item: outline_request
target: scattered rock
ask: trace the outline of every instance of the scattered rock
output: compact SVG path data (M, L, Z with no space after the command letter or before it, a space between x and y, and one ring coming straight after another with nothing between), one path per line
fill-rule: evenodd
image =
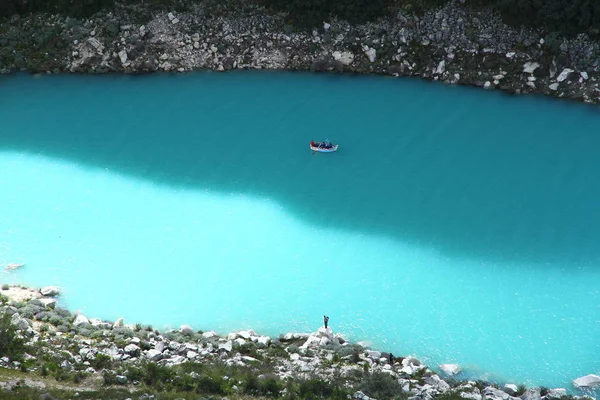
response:
M517 385L513 384L505 384L503 388L504 391L508 394L512 396L514 396L517 394L518 390L518 389Z
M523 72L526 73L533 74L537 68L538 69L540 66L541 65L537 62L526 62L523 67Z
M577 378L578 379L573 380L573 384L576 388L585 389L593 389L599 387L600 387L600 376L594 375L595 374L590 374L585 376Z
M461 372L459 365L455 364L443 364L439 365L439 367L443 372L449 376L453 376L456 375Z
M332 54L334 58L334 60L339 62L342 64L347 66L352 64L354 60L354 54L348 51L344 51L342 52L338 51L334 51Z
M46 286L48 287L43 287L40 291L40 293L44 296L50 296L50 297L54 296L58 296L60 293L60 289L56 286Z
M125 64L127 62L128 56L127 52L124 50L120 50L122 51L119 51L118 55L122 64Z
M570 75L570 74L575 71L573 69L565 68L556 79L558 83L565 81Z
M74 327L75 326L78 326L86 324L90 324L89 320L88 319L85 315L81 314L78 314L75 318L73 322Z

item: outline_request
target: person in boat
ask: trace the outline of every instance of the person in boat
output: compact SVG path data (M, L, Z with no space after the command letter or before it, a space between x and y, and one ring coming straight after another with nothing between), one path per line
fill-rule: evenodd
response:
M311 147L315 147L316 145L314 141L315 140L311 140L310 145Z

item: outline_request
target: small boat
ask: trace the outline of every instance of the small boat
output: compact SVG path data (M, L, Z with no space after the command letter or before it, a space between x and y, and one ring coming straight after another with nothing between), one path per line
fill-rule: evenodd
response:
M323 152L328 153L337 151L338 147L338 144L334 145L330 142L327 139L326 141L320 142L311 141L310 145L310 149L314 152Z

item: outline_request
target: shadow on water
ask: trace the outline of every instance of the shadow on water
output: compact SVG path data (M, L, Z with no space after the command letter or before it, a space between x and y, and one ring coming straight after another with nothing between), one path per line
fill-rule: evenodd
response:
M227 192L241 192L276 198L291 212L317 225L390 235L403 241L433 247L452 257L475 257L490 261L540 263L548 267L572 268L594 266L600 257L600 229L600 190L595 177L600 170L598 125L600 116L594 108L531 97L513 98L475 90L390 78L323 76L281 73L239 72L226 74L206 73L141 77L13 77L0 79L0 150L23 151L61 158L166 184ZM332 155L310 155L307 142L326 138L341 144L339 152Z

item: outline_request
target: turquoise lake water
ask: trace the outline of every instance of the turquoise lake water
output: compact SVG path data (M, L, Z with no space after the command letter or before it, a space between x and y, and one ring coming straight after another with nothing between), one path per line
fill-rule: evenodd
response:
M597 108L531 96L511 97L491 92L404 79L256 72L137 76L13 76L0 78L0 265L16 262L27 264L20 271L0 273L0 282L62 286L61 305L93 317L148 323L161 328L189 324L196 329L226 332L247 327L271 336L290 331L315 331L327 313L332 328L354 341L365 340L374 347L400 355L414 354L433 366L456 361L474 377L538 385L571 387L571 379L600 370L600 186L597 179L600 168L600 113ZM328 138L341 146L336 154L310 154L308 142Z

